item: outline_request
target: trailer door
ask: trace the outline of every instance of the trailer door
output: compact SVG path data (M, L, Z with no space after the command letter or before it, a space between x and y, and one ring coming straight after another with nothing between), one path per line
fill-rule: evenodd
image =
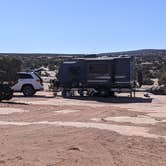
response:
M119 88L126 88L130 87L130 58L118 58L120 59L115 59L114 62L114 85Z

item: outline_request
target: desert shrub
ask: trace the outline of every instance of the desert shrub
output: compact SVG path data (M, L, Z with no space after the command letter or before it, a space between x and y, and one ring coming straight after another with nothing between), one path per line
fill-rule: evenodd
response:
M5 81L12 82L10 81L14 81L18 78L16 78L16 73L21 70L21 64L22 64L20 60L18 58L6 56L2 56L1 58L0 56L0 80L1 82Z
M52 71L56 70L56 68L55 64L49 64L48 67L50 71Z
M159 85L166 85L166 71L164 72L162 72L160 77L159 80Z
M143 85L153 85L154 83L154 81L148 78L149 79L144 79L143 81Z

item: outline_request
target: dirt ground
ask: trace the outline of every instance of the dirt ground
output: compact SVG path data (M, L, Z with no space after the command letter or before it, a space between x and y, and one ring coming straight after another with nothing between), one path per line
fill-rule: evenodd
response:
M81 98L77 97L70 99L64 99L60 97L54 98L51 92L40 92L34 97L26 98L17 93L11 101L0 102L0 165L5 166L91 166L166 166L166 96L158 96L150 95L150 98L144 98L143 93L137 93L135 98L129 98L127 94L122 94L115 98L91 98L85 97Z

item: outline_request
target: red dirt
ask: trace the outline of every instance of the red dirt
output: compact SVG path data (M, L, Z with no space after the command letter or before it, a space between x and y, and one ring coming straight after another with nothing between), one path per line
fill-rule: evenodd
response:
M41 92L37 97L27 98L17 96L9 102L0 103L0 112L3 108L8 109L8 114L0 114L0 143L1 147L0 156L0 165L5 166L11 166L15 165L20 166L56 166L72 166L88 165L103 166L166 166L166 132L165 134L166 123L164 122L165 118L159 118L159 113L164 113L165 101L166 97L160 96L155 97L152 103L118 103L104 102L104 98L102 101L88 100L80 100L56 98L52 98L50 93L46 92ZM133 120L128 122L121 122L107 121L108 117L122 117L124 116L141 118L142 116L145 118L154 118L157 123L151 124L134 123ZM20 124L20 122L29 122L29 125L18 126L13 124L17 122ZM58 122L59 125L48 125L47 122ZM147 114L157 112L157 117L152 117ZM24 112L14 112L15 109L26 111ZM78 123L84 126L74 127L74 125ZM102 119L99 121L92 121L93 118ZM130 130L125 131L126 126L129 126ZM140 129L142 132L142 128L146 130L140 134ZM61 125L62 121L63 122L69 125ZM44 122L44 124L36 124L39 122ZM94 128L95 124L100 128ZM2 121L6 124L2 126ZM100 126L105 125L104 129ZM152 135L151 139L148 135ZM9 121L11 125L7 124Z

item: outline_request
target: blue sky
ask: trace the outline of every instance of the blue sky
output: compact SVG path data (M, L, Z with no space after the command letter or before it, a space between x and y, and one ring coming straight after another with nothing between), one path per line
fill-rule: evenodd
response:
M143 49L149 48L154 49L166 49L166 0L0 0L0 52L20 52L28 53L32 52L51 53L94 53L118 51L128 50Z

